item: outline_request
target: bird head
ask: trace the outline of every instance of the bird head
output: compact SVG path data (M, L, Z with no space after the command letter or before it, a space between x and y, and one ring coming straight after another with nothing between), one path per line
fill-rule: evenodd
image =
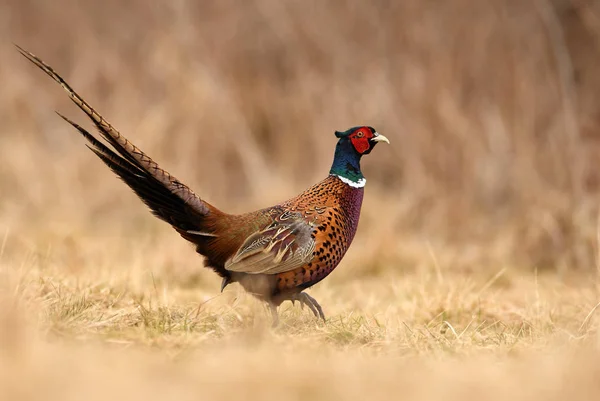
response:
M386 137L378 133L373 127L367 126L362 126L358 127L354 127L342 132L338 131L335 132L336 137L339 138L339 143L346 142L350 142L354 150L361 156L370 153L378 142L383 142L390 143Z

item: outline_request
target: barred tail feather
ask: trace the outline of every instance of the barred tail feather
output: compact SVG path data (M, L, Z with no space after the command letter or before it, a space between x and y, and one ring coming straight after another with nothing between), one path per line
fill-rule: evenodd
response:
M71 99L92 121L98 129L102 137L128 162L144 171L200 214L205 214L209 213L209 208L206 203L199 198L191 189L182 183L162 168L142 151L122 135L106 120L89 105L82 97L78 95L66 81L48 65L38 57L17 45L15 45L20 53L63 87Z
M109 145L105 144L82 127L59 113L57 114L76 129L88 142L88 147L118 176L128 185L151 210L155 216L172 225L183 237L197 245L200 249L204 249L206 241L218 236L218 221L226 215L194 194L192 190L160 167L154 161L122 135L71 88L69 84L47 64L31 53L15 45L21 54L61 85L75 104L90 118L97 128L101 136Z

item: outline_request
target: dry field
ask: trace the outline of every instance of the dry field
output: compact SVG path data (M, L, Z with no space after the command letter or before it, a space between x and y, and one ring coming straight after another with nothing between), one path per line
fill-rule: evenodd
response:
M159 1L3 0L0 4L0 256L0 400L208 399L315 400L349 399L462 400L600 400L600 159L600 3L589 0L311 1L289 0ZM329 321L317 322L309 311L283 304L281 326L271 330L269 311L234 284L219 294L219 280L172 229L152 217L138 199L86 150L77 134L53 113L57 109L78 122L86 122L59 87L17 54L11 41L44 58L124 134L207 200L226 211L241 212L279 202L322 178L328 170L335 142L333 131L367 123L391 139L392 146L379 148L362 162L368 182L359 232L340 268L309 292L322 303Z

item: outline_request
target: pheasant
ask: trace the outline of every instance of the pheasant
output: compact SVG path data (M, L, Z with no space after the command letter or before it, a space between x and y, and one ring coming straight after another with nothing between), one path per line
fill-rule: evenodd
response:
M302 307L307 306L317 318L325 319L322 308L318 302L304 291L327 277L340 262L351 244L357 229L366 180L361 172L360 161L362 156L370 153L378 142L390 143L388 139L369 126L354 127L342 132L334 131L338 139L331 169L327 178L309 188L297 196L277 205L249 213L238 215L224 213L196 195L193 191L161 167L120 133L71 88L69 84L41 59L16 45L21 54L61 85L75 104L89 117L106 144L76 123L57 113L87 140L86 146L136 193L155 216L171 225L183 238L194 244L197 252L205 258L205 266L210 268L222 278L221 291L229 284L237 282L247 291L268 304L272 314L274 326L278 324L277 307L285 300L298 301Z

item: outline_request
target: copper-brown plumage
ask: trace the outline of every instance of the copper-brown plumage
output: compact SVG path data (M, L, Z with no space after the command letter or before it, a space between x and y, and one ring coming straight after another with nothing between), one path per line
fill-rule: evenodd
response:
M240 215L226 214L198 197L192 190L166 171L122 135L69 86L53 69L36 56L17 46L20 53L60 84L67 91L72 101L93 121L106 145L82 127L61 115L69 123L88 141L88 147L116 174L128 185L149 208L155 216L168 223L184 238L194 244L197 252L206 258L205 265L211 268L224 279L221 290L230 283L238 282L248 291L269 304L277 322L276 307L286 300L298 301L303 305L307 305L315 315L325 318L318 302L303 291L323 279L338 265L351 243L357 228L364 190L364 182L359 163L361 156L370 152L377 142L389 141L370 127L356 127L344 132L335 132L339 139L330 176L292 199L275 206Z

